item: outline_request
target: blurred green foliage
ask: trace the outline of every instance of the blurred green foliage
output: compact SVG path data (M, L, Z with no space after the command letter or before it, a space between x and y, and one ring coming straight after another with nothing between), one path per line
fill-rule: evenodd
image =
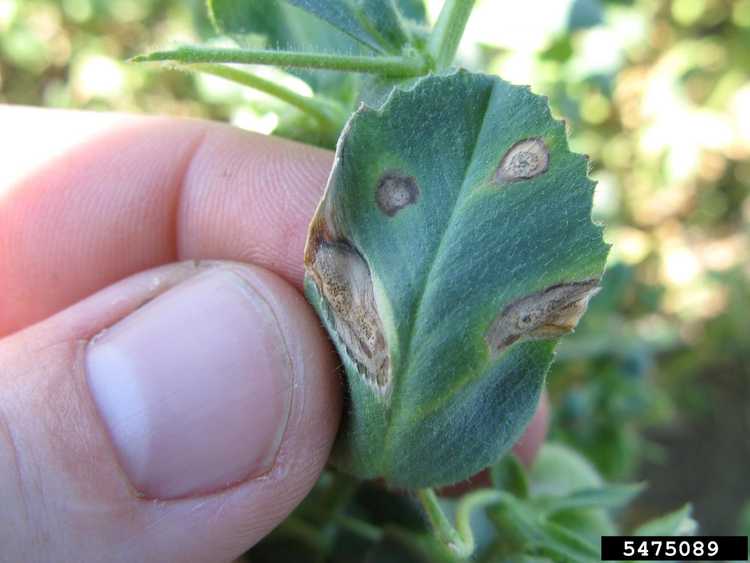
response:
M613 247L602 294L595 299L577 333L563 342L549 379L553 408L551 440L567 444L583 454L609 480L631 480L645 477L652 485L626 517L636 522L694 500L696 518L705 532L730 534L748 525L748 510L741 512L750 490L750 289L750 0L528 0L524 2L478 1L459 54L466 67L493 72L512 82L531 84L534 91L548 95L554 111L567 120L573 148L591 156L592 175L599 182L593 215L607 225L606 237ZM127 64L127 58L155 47L212 36L202 1L169 0L0 0L0 102L63 108L124 111L211 118L268 134L296 111L267 96L214 78ZM306 85L294 76L269 69L258 70L304 92ZM399 531L390 531L384 550L400 541ZM428 12L433 18L441 2L430 2Z

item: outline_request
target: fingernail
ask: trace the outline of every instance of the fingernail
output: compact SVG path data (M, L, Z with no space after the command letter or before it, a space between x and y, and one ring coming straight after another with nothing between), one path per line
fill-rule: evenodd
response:
M120 462L134 487L147 497L165 499L212 492L265 473L272 467L286 427L291 402L292 368L281 327L269 303L254 286L251 273L244 277L227 270L216 270L201 275L167 291L92 340L86 352L87 377L91 393L117 451Z

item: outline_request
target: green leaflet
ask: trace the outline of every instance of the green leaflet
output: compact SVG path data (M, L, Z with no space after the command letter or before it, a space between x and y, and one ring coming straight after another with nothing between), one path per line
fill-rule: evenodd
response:
M536 506L551 521L596 542L601 535L610 535L617 532L607 511L603 509L606 504L612 505L617 502L596 503L596 495L590 496L591 491L605 491L610 487L605 483L595 467L579 453L563 444L546 442L539 451L529 473L531 484L531 495ZM589 508L584 508L586 498L594 501ZM566 503L573 510L564 510Z
M405 30L394 0L361 0L357 3L359 12L365 23L372 33L386 49L398 53L409 41L408 32Z
M263 3L250 0L207 0L210 17L218 31L231 37L242 47L262 47L291 50L309 50L312 46L323 52L343 52L351 54L359 54L364 52L363 47L347 35L332 27L325 22L301 9L280 0L271 0ZM314 91L328 95L335 98L340 97L346 99L346 93L352 89L356 76L339 72L293 69L293 73L309 84Z
M290 4L298 7L317 17L345 33L357 41L377 52L383 52L382 42L373 36L360 19L350 3L343 0L285 0Z
M633 531L633 535L638 536L665 535L672 536L689 535L693 535L697 529L697 523L691 518L692 506L688 503L679 509L665 515L658 517L643 524Z
M407 42L407 38L402 26L393 0L285 0L291 4L297 6L318 17L376 51L391 52L398 52L401 46Z
M408 42L408 32L402 24L405 19L419 25L427 23L424 5L420 0L358 0L330 2L318 2L311 0L271 0L261 3L250 0L206 0L209 14L216 30L233 38L240 46L256 48L262 47L296 51L308 51L312 48L323 53L340 53L352 55L386 51L399 52ZM291 72L307 82L315 91L336 99L352 100L360 89L358 76L339 72L316 70L291 69Z
M613 484L597 488L583 489L576 491L565 497L546 499L546 502L541 503L549 514L553 514L573 510L596 508L618 508L627 504L637 496L645 488L640 484L629 485Z
M337 157L325 195L311 225L306 251L306 293L324 322L343 360L351 400L333 457L342 469L364 478L383 477L389 484L413 489L459 482L497 460L516 440L534 412L557 338L573 329L598 285L608 250L590 216L594 183L587 177L587 159L568 150L563 123L552 120L545 99L495 77L459 71L449 75L424 77L408 90L396 90L378 111L363 106L350 120L338 144Z
M243 46L259 46L252 43L252 35L262 36L266 37L271 48L308 50L312 46L325 51L332 50L339 44L340 50L349 52L357 46L353 39L307 11L303 6L296 6L283 0L271 0L263 3L251 0L206 0L210 16L217 30L233 37Z
M415 23L422 24L427 24L427 18L425 4L424 0L396 0L396 4L399 11L403 17Z
M408 34L402 23L402 17L420 23L425 23L424 5L418 0L312 0L275 0L262 4L246 0L208 0L209 12L216 27L223 32L231 34L243 41L248 33L267 35L274 42L283 42L282 48L297 48L308 49L312 44L340 51L352 52L351 41L342 41L342 33L358 43L376 52L398 52L408 41ZM332 36L338 41L332 41L330 35L333 29L339 30ZM321 21L327 24L320 28ZM310 43L300 45L300 41Z

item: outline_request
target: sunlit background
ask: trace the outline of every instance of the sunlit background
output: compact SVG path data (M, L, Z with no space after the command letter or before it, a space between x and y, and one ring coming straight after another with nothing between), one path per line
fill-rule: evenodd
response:
M559 347L559 360L549 377L555 414L550 439L568 443L586 454L605 476L618 481L646 480L651 484L628 515L634 522L692 501L703 533L750 533L750 261L750 0L486 0L478 2L460 52L466 67L485 70L549 96L555 115L566 120L574 149L591 156L592 174L598 182L594 216L607 225L606 237L613 245L605 286L577 333ZM0 0L0 102L54 107L111 110L210 118L266 133L273 131L283 113L294 111L262 94L217 79L126 63L126 58L154 47L212 36L202 2L178 0ZM265 70L295 89L306 89L305 83L279 71ZM429 12L436 14L442 2L434 1Z

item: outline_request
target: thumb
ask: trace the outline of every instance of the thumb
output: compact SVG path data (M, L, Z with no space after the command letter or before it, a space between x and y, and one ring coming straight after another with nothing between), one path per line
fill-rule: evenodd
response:
M303 499L324 467L336 430L340 411L340 390L334 374L334 357L316 317L302 297L282 279L262 269L237 263L178 263L131 277L36 325L0 341L0 540L2 561L230 561L268 533Z

